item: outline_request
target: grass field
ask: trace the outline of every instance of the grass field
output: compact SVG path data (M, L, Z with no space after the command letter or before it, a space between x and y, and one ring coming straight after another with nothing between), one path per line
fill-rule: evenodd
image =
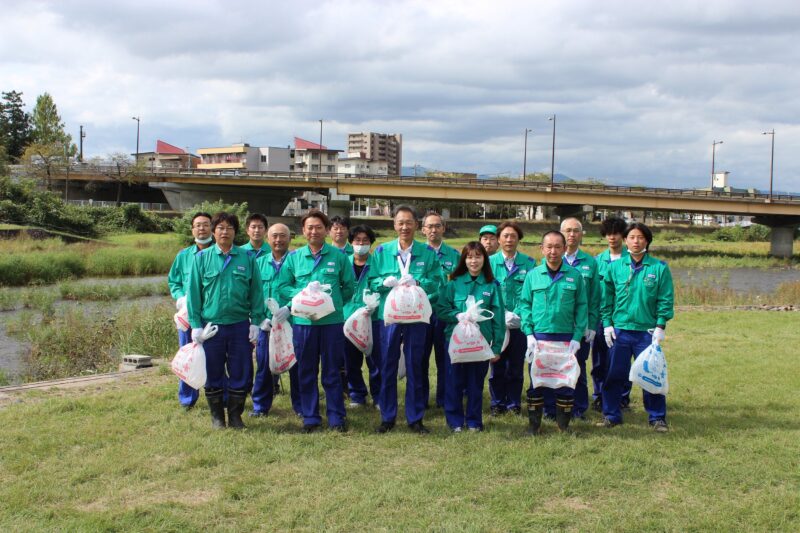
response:
M800 374L797 370L798 321L796 313L740 312L693 312L679 314L668 329L665 351L670 365L671 392L668 398L670 433L660 436L648 430L638 388L634 390L635 404L624 425L607 431L578 422L573 436L558 435L551 423L537 439L523 437L523 418L485 419L487 430L481 434L448 434L441 411L435 408L425 417L434 433L420 438L401 427L384 437L372 434L379 417L373 409L349 412L350 433L302 435L285 394L279 396L270 418L249 421L249 430L213 432L204 405L186 414L177 408L175 380L165 372L81 391L26 393L0 406L0 530L149 531L209 530L478 531L800 531Z

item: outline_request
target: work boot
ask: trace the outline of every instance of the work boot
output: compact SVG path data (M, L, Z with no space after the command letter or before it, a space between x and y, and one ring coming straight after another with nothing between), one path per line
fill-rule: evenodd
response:
M572 412L574 404L574 400L571 398L557 398L556 403L556 420L558 427L561 432L568 432L568 427L572 417Z
M246 427L241 418L244 411L247 394L246 391L229 389L227 406L229 427L235 429L243 429Z
M532 391L528 393L527 403L528 401L528 412L529 426L527 430L527 435L537 435L540 433L542 418L544 410L544 396L535 396Z
M226 427L225 412L225 408L223 394L223 389L206 388L205 393L212 419L212 429L223 429Z

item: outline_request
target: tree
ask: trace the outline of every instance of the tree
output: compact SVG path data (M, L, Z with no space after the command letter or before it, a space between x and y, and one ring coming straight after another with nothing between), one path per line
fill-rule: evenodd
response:
M74 144L71 148L58 143L45 144L34 142L27 147L23 155L23 159L26 172L29 177L38 179L44 181L48 191L52 189L52 180L58 175L67 171L70 156L74 154Z
M16 91L2 92L2 101L0 101L0 146L4 146L7 158L11 161L17 161L23 154L25 149L32 140L31 116L24 109L24 104L21 97L23 93Z
M130 184L138 180L146 171L144 161L135 162L129 155L121 152L117 152L109 155L107 159L97 158L93 158L89 164L91 169L99 173L112 180L117 182L117 192L116 205L120 207L121 203L122 188L123 184Z
M33 129L32 133L34 142L45 145L52 144L69 145L71 142L71 136L64 131L64 126L55 104L50 94L46 92L38 97L36 103L32 116Z

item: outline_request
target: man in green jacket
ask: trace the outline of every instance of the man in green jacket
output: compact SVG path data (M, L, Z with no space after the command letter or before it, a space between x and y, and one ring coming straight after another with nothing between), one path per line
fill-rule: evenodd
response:
M204 212L197 212L191 219L191 231L195 244L183 249L177 254L168 274L168 284L171 295L176 302L176 307L179 312L186 306L186 297L191 269L191 264L198 253L212 245L213 241L211 233L211 215ZM194 408L200 392L179 379L178 397L180 405L187 410ZM183 331L178 329L179 345L181 347L191 342L191 330Z
M515 221L505 221L498 228L499 234L500 250L490 257L490 264L495 278L501 286L507 313L505 319L509 334L509 342L499 361L492 363L489 384L491 399L491 412L493 416L501 415L508 411L521 414L521 398L524 379L524 363L526 348L526 337L520 330L520 318L515 311L526 275L535 267L535 259L517 250L523 236L522 228Z
M221 211L212 218L211 224L216 244L195 257L190 273L187 306L193 341L202 342L202 328L209 323L219 326L217 334L204 342L207 376L205 391L212 417L212 427L221 428L226 426L223 400L226 372L228 398L227 402L228 426L238 429L245 427L241 419L247 394L252 388L253 372L252 351L258 337L259 327L265 327L266 319L262 284L259 271L254 258L232 243L239 227L238 217Z
M566 241L561 232L551 231L544 234L541 246L545 261L527 275L521 293L517 309L522 322L522 330L527 337L527 349L535 355L540 341L569 342L569 352L576 355L588 324L588 310L585 284L578 270L568 265L563 259ZM572 417L574 389L567 387L555 388L556 404L556 419L560 431L566 431ZM544 407L544 386L533 386L528 392L529 433L535 434L539 433Z
M425 346L422 372L424 383L423 385L426 409L429 403L429 365L431 350L434 350L437 373L436 382L436 407L443 407L446 387L446 374L445 357L448 356L445 349L445 323L439 321L435 311L431 317L431 321ZM434 211L429 211L422 220L422 232L426 236L428 245L435 251L441 265L443 280L447 280L449 275L456 267L460 259L460 253L442 240L447 226L440 214Z
M248 216L245 222L245 229L249 239L249 242L241 246L241 248L251 254L256 260L258 260L270 254L270 246L265 241L268 224L266 216L259 213L253 213Z
M629 255L611 264L604 277L604 296L601 314L604 327L604 336L609 349L609 367L602 393L604 420L598 424L608 428L623 423L620 402L623 387L628 378L632 359L636 357L652 343L659 344L665 339L666 322L674 317L674 291L671 273L667 264L652 257L647 253L653 239L651 230L643 223L633 222L625 229L624 237ZM643 403L648 414L650 426L657 432L668 432L666 418L666 399L664 395L652 394L643 390Z
M326 411L329 428L341 432L346 432L346 417L340 369L344 367L344 354L343 311L344 303L352 298L356 281L346 253L324 242L331 223L327 216L319 210L311 210L300 219L307 245L289 253L279 275L278 290L283 307L278 312L287 317L294 297L313 283L329 286L334 308L332 313L315 320L302 316L295 315L293 327L293 338L298 370L300 399L303 417L303 432L310 433L320 428L322 420L320 415L318 382L321 366L321 380L326 396Z
M376 431L382 434L394 429L397 413L397 375L402 343L407 376L405 402L405 413L409 428L416 433L424 434L429 432L422 422L425 410L424 381L422 373L425 344L429 323L423 322L386 324L381 322L381 383L380 406L382 422ZM371 290L381 293L381 301L377 316L383 319L388 293L399 284L416 284L422 288L433 306L442 283L442 270L436 254L430 246L414 240L417 223L415 211L410 206L400 205L394 211L394 228L399 238L377 247L372 257L376 277L371 282Z

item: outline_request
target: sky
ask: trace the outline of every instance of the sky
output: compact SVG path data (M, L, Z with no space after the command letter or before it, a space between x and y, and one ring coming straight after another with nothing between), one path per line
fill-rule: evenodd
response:
M556 115L555 172L579 179L593 178L609 183L689 188L709 186L713 141L724 141L716 149L716 171L729 171L732 187L767 189L769 185L771 137L761 132L775 130L774 190L800 192L800 1L717 0L656 2L603 0L457 1L209 1L0 1L0 91L20 90L30 111L38 94L50 92L73 139L84 125L86 157L136 151L136 120L140 116L140 151L154 150L157 138L189 150L246 142L254 146L288 146L296 135L317 142L322 118L323 145L345 150L347 132L372 131L403 134L403 165L451 171L520 176L527 128L527 171L550 172L553 121L547 119Z

